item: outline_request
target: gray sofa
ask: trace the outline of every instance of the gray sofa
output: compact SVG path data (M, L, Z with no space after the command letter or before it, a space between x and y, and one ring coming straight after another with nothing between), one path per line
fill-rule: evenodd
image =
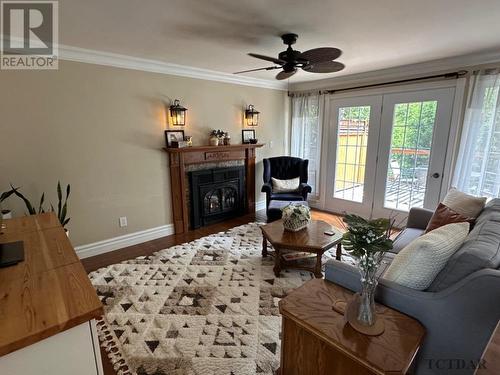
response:
M384 304L419 320L426 328L426 338L416 358L413 373L420 375L425 374L474 374L474 364L478 362L487 343L500 317L500 199L492 199L481 213L463 245L450 259L445 267L426 291L414 290L383 279L379 279L376 300ZM360 289L359 273L355 267L332 259L325 265L325 279L355 291ZM394 252L398 252L413 239L422 234L433 212L415 208L410 211L406 229L400 233L394 244ZM395 254L387 254L386 259L390 261Z

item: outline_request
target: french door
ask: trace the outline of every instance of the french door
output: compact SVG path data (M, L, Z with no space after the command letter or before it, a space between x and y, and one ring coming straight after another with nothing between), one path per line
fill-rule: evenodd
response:
M327 209L338 212L344 212L357 213L365 216L371 214L373 199L373 188L376 176L376 159L372 156L377 154L379 133L380 129L382 96L364 96L359 97L332 101L330 112L330 134L334 134L329 141L329 169L327 173L327 198L325 204Z
M435 208L439 201L454 99L454 88L444 88L341 99L332 98L330 112L330 144L328 157L330 166L327 176L327 197L325 207L331 211L356 213L365 216L387 217L395 212L404 214L412 207Z

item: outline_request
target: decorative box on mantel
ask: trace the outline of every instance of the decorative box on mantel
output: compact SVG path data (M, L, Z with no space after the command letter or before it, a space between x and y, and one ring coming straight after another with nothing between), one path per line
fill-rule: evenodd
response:
M190 208L188 207L186 179L186 166L193 164L212 163L233 160L243 160L245 165L246 203L245 205L247 214L255 212L255 162L256 156L255 149L264 146L264 144L241 144L239 145L217 146L198 146L182 148L165 148L164 150L169 154L169 158L171 185L172 207L175 232L177 234L188 232L189 226L189 222Z

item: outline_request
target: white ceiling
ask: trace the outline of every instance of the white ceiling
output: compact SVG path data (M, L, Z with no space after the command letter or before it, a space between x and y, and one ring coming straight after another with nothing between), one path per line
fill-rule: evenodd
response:
M348 67L339 73L327 74L316 74L301 72L292 78L292 82L320 79L375 70L461 55L500 49L500 0L494 0L311 0L203 0L62 0L60 4L60 43L67 45L230 73L236 71L273 65L247 56L248 52L275 56L285 48L278 36L290 31L300 35L294 48L302 51L323 46L334 46L344 51L339 60ZM272 79L276 72L247 73L249 77Z

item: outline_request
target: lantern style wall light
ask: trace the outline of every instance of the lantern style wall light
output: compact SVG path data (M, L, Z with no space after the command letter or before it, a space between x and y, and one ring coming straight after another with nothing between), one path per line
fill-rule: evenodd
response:
M252 104L250 104L245 111L245 117L247 126L256 126L258 125L259 111L256 110Z
M177 99L175 99L173 105L171 105L169 109L170 111L170 116L172 120L172 125L175 126L185 126L186 122L186 113L187 109L184 107L180 105L180 101Z

